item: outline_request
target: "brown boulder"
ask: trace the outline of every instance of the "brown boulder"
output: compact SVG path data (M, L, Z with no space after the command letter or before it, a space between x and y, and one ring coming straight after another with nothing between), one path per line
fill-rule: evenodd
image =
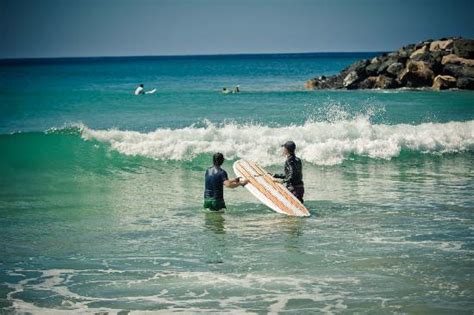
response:
M429 51L433 52L434 51L438 51L443 50L452 49L453 45L453 39L450 39L446 40L442 40L434 41L430 44Z
M342 79L340 75L332 75L334 76L325 77L327 76L322 76L308 80L305 84L305 88L310 89L338 89L342 88Z
M443 90L456 87L456 78L453 77L448 75L437 75L433 81L432 89L436 90Z
M409 61L406 67L400 75L399 80L403 86L410 87L416 87L431 86L432 84L434 73L425 62L419 61Z
M412 59L416 58L416 56L425 54L428 50L428 46L426 45L425 45L420 48L419 48L413 52L410 56L410 59Z
M369 77L368 77L358 84L358 88L363 89L370 89L374 88L377 78L376 76L371 76Z
M398 87L398 84L396 80L392 78L382 75L381 75L377 77L377 78L374 85L374 88L385 89L389 89Z
M443 56L441 63L442 65L451 64L457 64L469 66L474 66L474 59L468 59L460 57L454 54L448 54L450 55Z
M312 89L316 88L317 82L315 79L311 79L307 81L306 80L304 87L307 89Z

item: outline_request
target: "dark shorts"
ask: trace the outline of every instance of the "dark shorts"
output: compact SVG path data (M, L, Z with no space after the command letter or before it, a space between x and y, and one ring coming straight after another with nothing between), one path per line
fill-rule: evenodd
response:
M211 210L213 211L217 211L222 209L227 207L226 206L224 200L218 200L211 198L205 198L203 207Z
M301 203L304 203L304 198L303 200L304 192L304 186L299 186L295 187L288 187L289 191L293 193Z

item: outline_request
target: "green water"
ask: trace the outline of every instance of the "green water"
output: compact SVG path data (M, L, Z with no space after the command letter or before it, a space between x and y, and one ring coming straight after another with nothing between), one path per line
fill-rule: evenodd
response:
M474 184L474 93L454 91L441 93L408 91L384 92L307 92L300 89L302 81L318 69L331 73L357 57L260 57L253 58L205 59L98 61L73 64L8 65L0 68L11 80L0 81L0 122L0 313L119 313L147 311L167 313L285 313L289 314L344 313L473 314L474 201L472 195ZM232 162L240 157L255 160L272 172L280 172L284 163L279 146L286 139L294 139L304 166L305 202L312 215L307 218L285 217L269 210L242 188L224 191L228 209L223 213L209 213L202 209L203 175L217 149L228 157L223 167L232 175ZM137 81L160 86L159 94L141 99L129 94ZM243 92L239 95L221 95L217 89L228 82L240 82ZM26 83L24 92L13 84L23 78Z

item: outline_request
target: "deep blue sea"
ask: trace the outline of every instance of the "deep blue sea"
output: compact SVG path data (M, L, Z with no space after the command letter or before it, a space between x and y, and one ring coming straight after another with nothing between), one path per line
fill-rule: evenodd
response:
M316 76L334 74L358 59L373 57L376 53L328 53L324 54L296 54L57 59L0 61L0 313L60 314L73 312L121 314L147 312L155 313L310 314L315 313L473 314L474 310L474 92L389 90L363 91L308 91L303 88L305 81ZM227 207L225 213L210 213L202 210L203 176L214 152L222 152L227 160L222 167L233 177L232 162L240 158L254 160L273 172L282 172L284 160L279 145L288 140L295 141L304 166L305 203L312 215L307 218L286 217L269 210L244 189L225 190ZM145 84L145 90L158 89L155 94L134 96L136 85ZM238 85L241 93L221 94L223 86L232 89Z

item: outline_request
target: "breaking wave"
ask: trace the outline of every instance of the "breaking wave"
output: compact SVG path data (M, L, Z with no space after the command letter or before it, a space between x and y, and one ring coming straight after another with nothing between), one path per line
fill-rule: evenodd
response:
M207 122L204 126L199 127L195 125L179 129L159 129L146 133L113 129L107 130L95 130L83 125L79 126L81 137L86 140L95 140L109 145L114 150L126 155L137 155L159 160L191 160L200 154L207 154L220 151L229 159L241 158L250 159L266 165L281 163L280 145L289 139L297 143L297 153L303 160L318 165L336 165L355 155L369 158L389 160L399 156L404 150L422 154L437 154L469 152L474 150L474 121L438 123L424 123L416 125L405 124L389 125L371 123L368 116L360 116L355 118L336 121L308 121L302 125L275 127L261 125L228 123L220 125Z

